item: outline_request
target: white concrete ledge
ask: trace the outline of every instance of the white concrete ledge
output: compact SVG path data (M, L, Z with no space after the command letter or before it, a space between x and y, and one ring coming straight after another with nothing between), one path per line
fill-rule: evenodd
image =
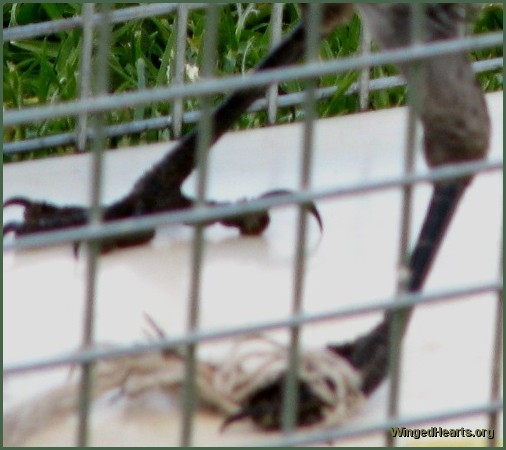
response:
M326 231L320 236L315 222L310 227L304 310L314 312L386 298L395 291L397 250L401 207L398 189L319 203ZM402 374L401 413L406 415L427 413L489 401L495 295L489 294L417 309L406 338ZM200 320L201 328L234 326L283 317L290 312L296 220L295 207L274 210L270 227L262 237L239 237L236 231L215 226L207 229ZM146 246L107 255L100 260L96 305L96 342L123 344L143 340L143 311L156 318L169 334L177 335L185 330L190 270L192 230L185 226L159 229L155 240ZM77 349L80 342L84 292L84 262L74 260L70 246L4 253L4 365ZM313 178L313 186L324 187L401 173L406 110L399 108L323 120L317 122ZM209 196L216 199L233 199L256 195L275 188L297 188L299 173L301 125L289 125L227 134L211 151ZM478 176L465 196L427 283L427 290L475 284L497 279L502 227L502 173L496 172ZM79 155L13 164L4 167L3 199L18 194L60 203L85 204L89 199L89 155ZM93 445L173 445L178 443L177 413L148 399L141 410L128 414L119 403L103 402L93 415ZM163 155L172 144L164 144L107 152L103 200L110 202L128 191L135 179ZM303 345L322 345L352 338L369 330L378 320L378 314L304 327ZM228 445L263 438L246 423L234 426L221 435L218 430L221 418L204 412L198 412L195 445ZM4 408L65 382L67 370L4 379ZM72 445L75 418L67 419L33 436L30 445ZM493 123L493 135L490 158L503 159L503 110L502 93L487 95ZM350 424L366 424L385 416L386 386L378 390ZM413 240L422 221L430 192L428 185L415 188ZM488 423L485 415L432 424L448 428L486 428ZM200 354L203 359L219 359L230 343L201 345ZM348 445L376 445L382 442L381 434L339 442ZM11 207L4 213L4 222L20 213ZM189 193L193 188L194 176L184 187ZM274 333L282 341L287 333ZM403 444L419 443L409 438ZM445 440L441 445L456 444Z

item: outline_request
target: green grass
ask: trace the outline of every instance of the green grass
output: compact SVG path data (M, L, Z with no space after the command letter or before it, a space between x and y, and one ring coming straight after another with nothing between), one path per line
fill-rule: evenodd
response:
M75 99L78 95L79 56L82 34L79 29L44 37L3 43L3 93L4 109L21 108ZM134 91L138 89L169 85L172 80L171 66L174 55L175 31L174 14L122 23L113 27L110 64L111 92ZM270 4L236 3L221 7L219 26L219 45L215 72L219 75L246 73L268 53ZM81 13L81 4L49 3L3 4L3 27L7 27L75 16ZM334 96L318 103L318 116L325 117L350 113L358 110L357 95L342 95L358 77L357 71L325 76L318 80L318 87L338 86ZM337 30L321 44L320 53L322 60L347 56L357 53L361 26L358 17L354 17L349 24ZM4 129L4 141L9 142L73 131L76 123L75 117L68 117ZM192 11L189 16L186 57L187 65L187 83L196 78L202 55L205 15L203 11ZM171 104L162 102L144 106L111 111L107 116L108 124L115 124L142 118L163 116L171 114ZM473 31L477 33L502 30L503 5L486 5L476 22ZM109 140L108 148L165 140L172 138L170 130L158 130ZM372 93L370 97L370 109L379 109L404 104L406 100L405 88L395 88L385 91ZM502 70L480 74L479 80L486 92L502 89ZM265 112L244 115L238 122L236 128L244 129L265 125L267 120ZM283 27L284 34L299 21L299 8L288 3L284 8ZM4 156L4 162L54 154L73 152L74 148L64 147L16 156ZM283 123L299 120L301 113L297 108L280 108L276 121ZM476 60L502 56L502 49L492 49L474 53L471 57ZM288 93L300 91L303 86L296 79L281 84L280 91ZM372 78L390 75L396 73L393 67L372 68ZM185 112L198 109L198 99L189 98L185 100ZM186 124L182 131L187 132L194 125ZM135 4L116 4L116 9ZM224 96L216 96L215 101L219 101Z

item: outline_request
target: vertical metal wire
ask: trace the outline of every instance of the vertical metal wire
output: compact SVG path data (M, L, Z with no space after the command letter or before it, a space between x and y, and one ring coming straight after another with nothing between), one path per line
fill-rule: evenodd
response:
M146 63L143 57L139 56L135 62L136 76L136 80L137 90L144 90L146 87ZM134 121L139 121L144 119L145 115L146 109L144 105L139 105L133 108L133 117Z
M407 310L396 310L393 317L390 336L389 375L390 383L388 403L388 418L396 418L398 414L400 383L400 368L402 353L402 338L404 333L405 323L408 319ZM420 89L422 89L422 68L419 62L408 65L408 83L410 90L404 168L405 176L411 176L414 170L417 125L415 112L420 104ZM412 212L412 186L408 184L403 188L402 199L400 243L399 247L398 264L399 270L397 288L397 296L406 292L406 284L410 276L408 271L410 252L409 246ZM423 34L425 15L424 5L414 2L411 6L411 46L419 45L423 40ZM392 448L395 444L394 438L388 429L385 433L386 445Z
M362 112L368 109L370 88L369 86L370 80L370 67L366 67L361 70L359 80L359 107ZM370 55L371 51L371 46L372 38L367 28L363 23L361 27L361 31L360 46L362 55Z
M197 187L196 208L204 207L207 187L207 168L208 150L211 144L212 129L213 125L211 115L212 105L209 97L205 96L201 98L202 108L202 114L199 124L199 132L197 155ZM183 420L181 432L181 446L187 447L192 445L193 416L197 401L196 380L196 362L197 344L189 344L187 348L185 371L185 381L183 387ZM194 331L198 328L204 245L204 226L200 224L195 226L192 250L189 312L187 329L188 333ZM219 7L215 5L208 5L206 13L203 46L202 77L213 77L215 67L217 47L217 35L219 15Z
M102 182L102 157L105 141L104 121L103 114L93 116L94 139L92 145L91 166L92 179L91 184L89 220L91 224L98 224L101 220L100 202ZM98 241L87 243L85 293L85 309L82 346L87 349L93 345L94 335L94 321L96 286L96 279L100 246ZM110 4L102 4L101 19L98 26L99 32L99 46L97 55L96 66L102 69L95 71L95 84L92 89L99 95L106 93L108 89L109 76L108 63L111 37L110 12ZM77 435L77 446L89 446L89 414L91 399L93 362L81 364L81 377L79 391L79 416Z
M291 328L289 362L283 409L283 425L285 432L293 429L297 407L297 393L296 389L300 331L299 325ZM85 309L83 347L90 347L93 343L95 284L98 265L99 244L91 242L88 246L86 274ZM198 328L200 291L204 240L203 228L196 225L193 247L188 330L192 331ZM100 198L102 174L101 153L105 140L102 126L103 122L98 115L93 117L95 129L93 145L90 221L96 225L100 220ZM185 384L183 390L184 415L181 440L183 446L191 445L193 413L195 406L196 345L188 345ZM305 266L306 214L301 206L299 210L295 259L292 313L296 314L302 311ZM311 151L315 113L314 108L315 81L309 81L306 88L305 110L304 147L300 181L300 189L307 189L310 185ZM206 169L207 150L212 127L209 98L205 97L202 101L201 137L199 141L198 156L199 164L197 205L202 205L205 199L207 182ZM91 384L92 363L83 363L79 396L78 446L85 446L89 444L88 430ZM83 4L83 48L81 53L80 96L86 96L90 85L90 67L92 35L90 16L93 12L93 4ZM97 73L95 92L99 94L107 91L108 69L107 61L110 37L109 10L105 4L100 29L100 44L96 67L102 68ZM496 401L500 395L502 340L502 289L498 294L491 386L491 400ZM204 41L203 76L212 76L216 50L217 8L213 6L208 9L206 20L206 33ZM400 266L405 267L408 250L411 210L411 186L403 191L403 212L401 228ZM393 369L389 403L389 414L393 417L397 416L399 382L398 371L400 360L397 353L401 340L399 334L392 344ZM319 5L310 5L308 17L307 56L309 62L316 54ZM413 108L409 110L405 168L406 174L412 173L415 129ZM86 145L87 114L83 112L79 117L77 145L80 150ZM423 18L422 6L413 4L413 41L417 41L417 34L423 27L416 17ZM180 38L179 27L184 25L184 37L186 33L187 16L186 5L180 5L176 46L186 39ZM419 73L414 67L410 79L411 90L410 97L411 105L416 104L416 86ZM275 121L277 89L274 89L274 99L269 107L269 121ZM489 415L489 429L496 429L498 425L498 412ZM182 119L175 120L178 114L174 105L174 124L179 121L179 125L174 127L174 133L181 133ZM182 55L181 71L184 82L184 47L182 51L176 50L176 59ZM402 269L398 292L403 290ZM387 431L387 441L392 445L391 434ZM282 10L282 5L273 4L273 8ZM496 445L496 440L490 440L489 445ZM89 41L85 44L87 32ZM179 110L182 116L182 102ZM361 94L367 100L367 94ZM270 108L273 104L273 113Z
M91 65L91 61L93 42L93 24L92 20L94 12L94 3L84 3L82 7L83 23L83 35L81 52L80 57L79 82L79 97L82 99L88 97L90 93ZM76 147L78 151L85 151L87 142L87 128L88 114L85 112L79 114L77 126Z
M502 379L501 374L502 374L503 336L503 289L497 291L496 311L495 318L496 320L492 356L491 385L491 394L490 396L491 402L499 401L501 389ZM489 419L488 430L494 430L494 437L488 441L489 447L495 447L500 445L497 430L499 426L499 411L492 411L489 415ZM503 259L502 226L501 228L501 235L500 256L498 277L501 278L503 271Z
M284 4L282 3L273 3L272 5L270 25L270 49L274 48L281 40L282 24L282 20ZM269 124L273 124L276 122L277 114L278 84L273 84L268 88L267 99L267 104L268 120Z
M186 4L182 3L178 5L176 15L176 36L174 62L174 71L172 81L173 85L180 85L184 84L186 53L187 24L188 20L188 8ZM181 137L184 109L184 98L178 98L173 101L172 120L172 124L174 137L177 138Z
M299 366L300 326L295 324L290 331L290 343L288 357L288 370L285 379L282 420L284 433L288 433L295 427L298 407L297 375ZM305 115L301 169L299 185L300 190L304 190L310 187L313 148L314 122L316 118L315 105L315 98L316 84L315 80L310 80L306 83L304 107ZM306 233L307 216L305 208L302 204L299 209L296 239L296 249L294 265L292 314L296 315L302 312L305 271ZM310 62L317 59L319 44L319 35L318 31L321 20L321 5L317 3L310 3L308 7L306 19L306 60Z

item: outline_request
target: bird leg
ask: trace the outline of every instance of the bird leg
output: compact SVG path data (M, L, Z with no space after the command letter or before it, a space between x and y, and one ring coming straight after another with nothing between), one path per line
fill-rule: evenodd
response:
M484 159L487 153L490 133L490 122L484 96L474 77L471 65L463 53L427 58L421 68L423 79L420 103L415 109L424 127L424 152L428 165L432 167ZM436 182L425 218L408 266L410 274L406 292L415 293L421 290L464 191L471 181L471 177L466 177ZM386 312L382 321L367 334L347 343L327 345L327 349L346 361L359 373L361 380L361 392L368 397L389 374L390 336L395 313ZM358 4L358 8L369 25L374 36L384 48L394 48L409 45L410 4ZM258 425L262 426L264 420L280 429L281 425L281 409L279 405L283 395L283 385L277 380L254 392L244 400L242 410L228 419L225 423L249 417ZM458 6L454 4L426 5L425 16L425 40L430 41L458 37ZM299 403L308 397L310 405L315 405L314 399L315 391L299 384ZM300 409L295 416L297 426L307 425L310 420L304 417L305 405L299 405ZM406 319L403 324L402 336L406 331L413 308L405 308ZM312 418L319 416L314 410L309 409ZM272 400L268 406L265 399L268 394ZM407 67L401 66L401 70L406 71ZM277 413L277 421L272 418Z
M420 64L422 82L415 110L422 123L424 131L424 155L429 166L434 167L484 159L488 148L490 132L490 122L483 94L476 81L470 64L463 53L429 57ZM194 203L181 193L181 185L196 167L196 146L199 131L198 127L180 141L177 146L139 180L128 195L104 209L104 220L108 221L189 207ZM409 262L410 277L407 292L414 293L421 290L453 216L471 177L436 182L422 228ZM360 393L368 397L388 375L390 347L390 335L394 314L387 311L381 323L364 336L345 344L329 344L326 350L336 356L336 362L343 365L342 372L350 371L360 377ZM411 9L409 4L357 4L357 8L376 39L386 49L404 47L410 44ZM18 204L25 206L25 221L21 223L9 223L3 230L18 235L86 223L85 208L74 207L60 208L44 203L15 198L7 201L5 205ZM249 417L261 428L278 429L282 424L280 402L283 397L283 374L252 391L242 399L240 410L226 420L225 424ZM425 8L424 41L429 42L458 37L459 19L459 6L454 4L427 4ZM213 132L211 143L215 142L256 99L263 95L263 89L254 87L231 95L212 114ZM303 22L259 65L256 71L267 70L293 63L304 55L305 30ZM321 409L329 406L310 385L299 377L297 386L299 391L299 409L296 413L296 424L301 426L314 424L322 417ZM347 4L323 5L322 37L349 16L351 7ZM268 223L266 212L249 218L256 226L244 225L244 215L220 221L227 226L236 226L246 233L263 229ZM332 392L338 391L342 386L335 383L326 387ZM316 208L311 203L308 207L318 219ZM413 307L404 310L409 320ZM400 69L405 73L408 67L401 64ZM402 333L406 332L408 321L406 319Z
M136 182L131 192L118 201L104 208L103 217L104 222L188 208L195 203L182 194L181 189L183 183L196 167L197 144L200 131L198 125L194 130L181 139L174 149L167 154ZM84 207L60 207L44 202L35 201L25 198L16 197L7 200L3 206L18 205L24 206L24 220L20 222L9 222L4 227L4 235L12 233L16 236L71 227L85 224L88 219L88 209ZM211 144L215 143L247 109L253 102L264 95L264 87L251 87L232 94L212 113L212 129ZM304 55L305 41L305 28L303 22L263 60L254 72L259 72L288 65L297 61ZM249 213L218 221L224 225L238 228L242 234L261 234L270 222L267 210L254 213ZM145 243L154 236L154 230L147 230L104 240L102 250L106 250ZM326 5L322 28L322 37L350 15L352 10L350 5ZM306 206L319 222L321 229L321 220L314 204L310 201ZM211 206L217 202L208 202Z

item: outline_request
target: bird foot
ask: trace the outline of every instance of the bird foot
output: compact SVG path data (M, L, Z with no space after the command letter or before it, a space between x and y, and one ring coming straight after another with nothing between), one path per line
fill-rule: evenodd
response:
M3 207L19 206L24 207L23 220L7 222L3 227L3 237L11 233L16 237L35 233L44 232L84 225L88 222L88 209L80 206L66 206L60 207L47 202L34 201L24 197L12 197L4 202ZM143 211L142 207L143 202L133 201L128 197L104 210L104 220L107 222L135 216L158 212L165 212L174 209L185 209L193 205L194 201L180 196L181 200L170 207L156 208ZM238 214L238 215L215 221L210 221L204 225L210 225L217 222L225 226L237 228L241 234L254 236L263 233L270 223L270 218L267 210ZM116 249L141 245L150 241L154 236L155 230L144 230L125 235L110 237L101 239L101 252L105 253ZM310 202L304 205L316 219L321 231L323 227L321 217L314 203ZM266 198L278 195L289 194L291 191L281 190L266 192L259 198ZM74 253L78 253L80 242L74 242ZM209 202L208 206L218 206L224 204L215 202ZM239 203L246 201L242 199Z
M2 204L4 208L12 206L20 206L24 208L23 217L23 221L13 221L6 223L3 227L3 236L13 232L15 237L34 233L48 231L82 225L86 223L87 217L87 212L85 208L74 206L59 207L55 205L45 202L33 201L24 197L11 197Z

